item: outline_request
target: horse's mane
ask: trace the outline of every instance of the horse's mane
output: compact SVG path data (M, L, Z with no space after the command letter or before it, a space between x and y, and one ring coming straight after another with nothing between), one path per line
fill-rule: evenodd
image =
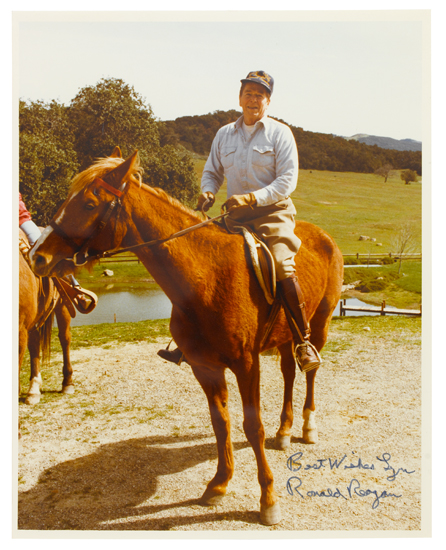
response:
M142 187L155 195L163 200L174 206L181 211L190 215L195 218L200 222L204 220L197 214L197 213L190 208L185 205L175 198L167 194L163 189L149 186L146 184L142 184Z
M100 178L105 176L109 172L124 162L124 159L117 157L106 157L104 158L99 158L89 167L75 176L71 183L70 191L75 192L79 191L91 183L94 179L98 177ZM133 170L130 176L129 180L139 185L140 186L142 182L141 177L143 170L138 156L133 166Z
M103 158L98 158L95 163L75 176L72 181L70 191L76 193L91 183L97 177L102 178L109 172L124 162L124 159L117 157L105 157ZM167 194L163 189L147 185L142 182L142 177L143 169L140 163L139 157L136 158L131 176L128 180L144 188L158 197L174 206L183 212L190 215L199 222L203 221L201 217L194 211L175 198Z

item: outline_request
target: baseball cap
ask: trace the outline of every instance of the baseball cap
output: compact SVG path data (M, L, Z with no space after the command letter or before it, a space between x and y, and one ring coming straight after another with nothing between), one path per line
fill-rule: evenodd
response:
M274 82L274 78L264 71L253 71L248 74L246 78L241 80L241 82L254 82L262 85L268 89L272 94L273 90Z

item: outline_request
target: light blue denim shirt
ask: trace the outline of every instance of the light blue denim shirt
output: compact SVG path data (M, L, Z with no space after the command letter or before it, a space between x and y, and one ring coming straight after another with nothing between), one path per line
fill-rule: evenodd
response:
M210 154L205 165L201 181L202 192L210 191L215 195L220 188L226 175L227 181L227 197L254 192L258 206L266 206L288 197L296 188L298 176L298 155L297 148L293 134L288 126L266 116L256 123L256 129L248 141L242 128L243 120L243 115L238 120L219 129L213 141Z

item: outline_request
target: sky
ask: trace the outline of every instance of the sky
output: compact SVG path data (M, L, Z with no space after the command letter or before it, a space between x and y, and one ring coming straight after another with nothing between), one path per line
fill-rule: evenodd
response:
M16 14L13 39L14 93L23 100L59 101L67 105L83 87L96 85L102 78L121 78L149 103L155 116L164 121L187 115L200 115L220 110L239 109L238 97L240 81L250 70L265 70L274 77L275 87L268 113L306 131L329 133L348 137L359 133L423 141L423 82L429 59L426 55L426 12L417 11L335 12L256 12L230 14L226 12L172 12L164 16L150 12L40 13L37 19L26 13Z

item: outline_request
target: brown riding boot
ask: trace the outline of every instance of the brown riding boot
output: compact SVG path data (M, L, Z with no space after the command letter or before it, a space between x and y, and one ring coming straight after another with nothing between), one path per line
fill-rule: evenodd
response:
M182 352L179 348L174 349L176 350L162 349L157 352L157 353L160 357L164 359L174 363L178 365L180 365L182 361L186 361L184 356Z
M305 304L302 292L299 285L297 276L294 274L289 277L278 282L278 287L286 315L293 335L293 339L296 346L295 351L295 356L301 372L306 372L320 366L321 362L320 356L313 344L309 341L310 331L305 312Z

